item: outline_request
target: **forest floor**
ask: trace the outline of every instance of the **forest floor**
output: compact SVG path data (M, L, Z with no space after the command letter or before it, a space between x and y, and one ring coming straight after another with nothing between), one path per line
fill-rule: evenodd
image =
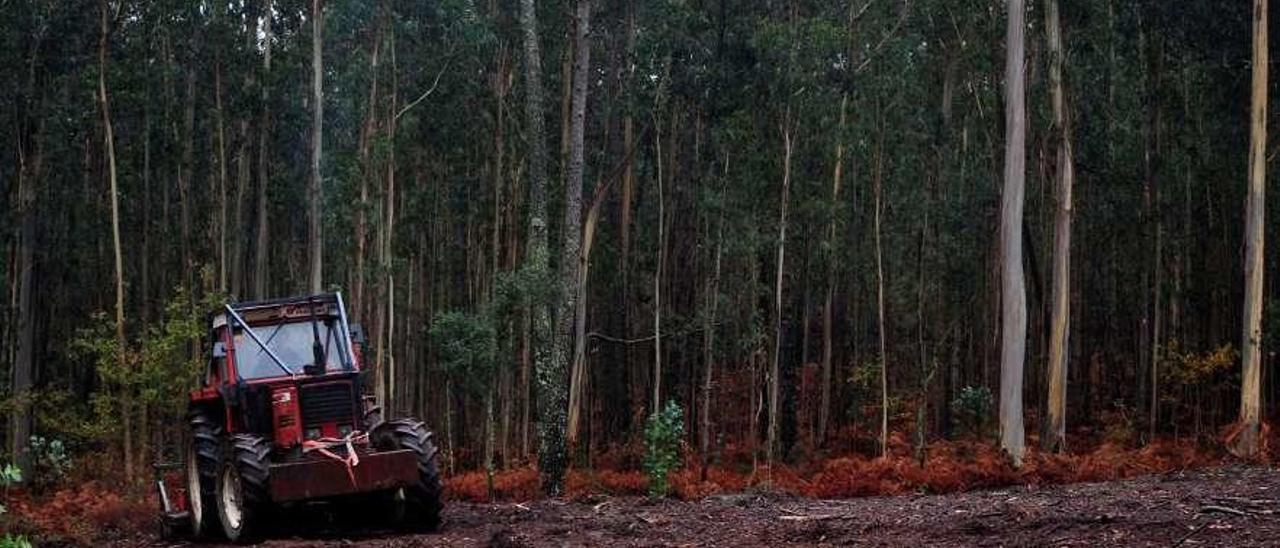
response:
M302 529L279 531L260 546L276 548L319 546L396 547L421 546L807 546L836 545L891 546L1280 546L1280 473L1268 467L1233 465L1098 483L1016 487L936 495L897 495L838 500L812 499L790 495L753 493L711 496L697 501L664 500L652 501L642 497L597 497L575 502L543 500L523 503L491 504L452 502L446 506L443 531L427 535L401 535L347 528L323 530ZM182 546L145 535L131 535L99 543L117 547Z

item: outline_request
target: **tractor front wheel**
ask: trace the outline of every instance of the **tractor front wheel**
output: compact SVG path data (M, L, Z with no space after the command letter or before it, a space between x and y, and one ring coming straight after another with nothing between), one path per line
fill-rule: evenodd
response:
M191 517L192 534L198 538L215 536L218 527L218 518L216 514L216 490L218 470L221 464L222 428L207 413L196 409L189 414L188 421L190 438L186 456L186 471L188 503Z
M218 515L228 540L238 543L248 542L260 533L266 521L266 514L270 508L268 489L268 458L271 446L263 439L254 435L236 434L230 440L227 450L227 458L224 462L217 486L217 505Z
M417 458L418 479L415 483L392 492L390 497L394 508L392 512L401 526L413 530L436 531L440 524L442 486L436 460L437 449L433 441L433 435L422 422L410 419L397 419L379 425L373 432L374 445L380 450L412 450Z

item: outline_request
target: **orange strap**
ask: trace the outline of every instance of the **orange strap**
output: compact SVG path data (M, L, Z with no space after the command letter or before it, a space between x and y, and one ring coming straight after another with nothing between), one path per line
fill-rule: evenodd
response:
M343 438L321 438L317 440L305 440L302 445L304 453L315 451L324 456L343 463L353 487L357 485L354 475L353 468L359 464L359 458L352 444L367 442L367 435L358 431L353 431ZM338 446L345 446L347 455L345 458L329 450Z

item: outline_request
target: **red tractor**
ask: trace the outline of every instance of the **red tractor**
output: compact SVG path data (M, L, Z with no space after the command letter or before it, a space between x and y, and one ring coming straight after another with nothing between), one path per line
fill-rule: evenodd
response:
M185 448L185 489L167 489L163 480L157 482L166 530L187 529L197 537L223 536L234 542L248 541L261 534L275 511L315 501L352 501L405 529L432 531L440 525L441 488L432 433L414 418L383 421L375 398L366 394L366 373L361 370L359 330L350 327L340 293L268 301L231 304L209 314L208 360L200 388L190 393L187 444Z

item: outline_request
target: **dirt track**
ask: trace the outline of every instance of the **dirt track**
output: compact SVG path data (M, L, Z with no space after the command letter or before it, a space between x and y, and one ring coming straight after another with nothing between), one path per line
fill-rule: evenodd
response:
M806 546L825 545L906 546L1280 546L1280 472L1258 467L1228 467L1115 482L1038 488L1026 487L936 496L920 495L832 501L749 494L711 498L696 502L666 501L652 502L639 498L606 498L589 502L540 501L522 504L451 504L446 510L446 524L441 534L410 536L336 529L324 533L285 531L262 545L271 547L334 546L387 547L432 546ZM166 546L154 538L117 540L114 546Z

